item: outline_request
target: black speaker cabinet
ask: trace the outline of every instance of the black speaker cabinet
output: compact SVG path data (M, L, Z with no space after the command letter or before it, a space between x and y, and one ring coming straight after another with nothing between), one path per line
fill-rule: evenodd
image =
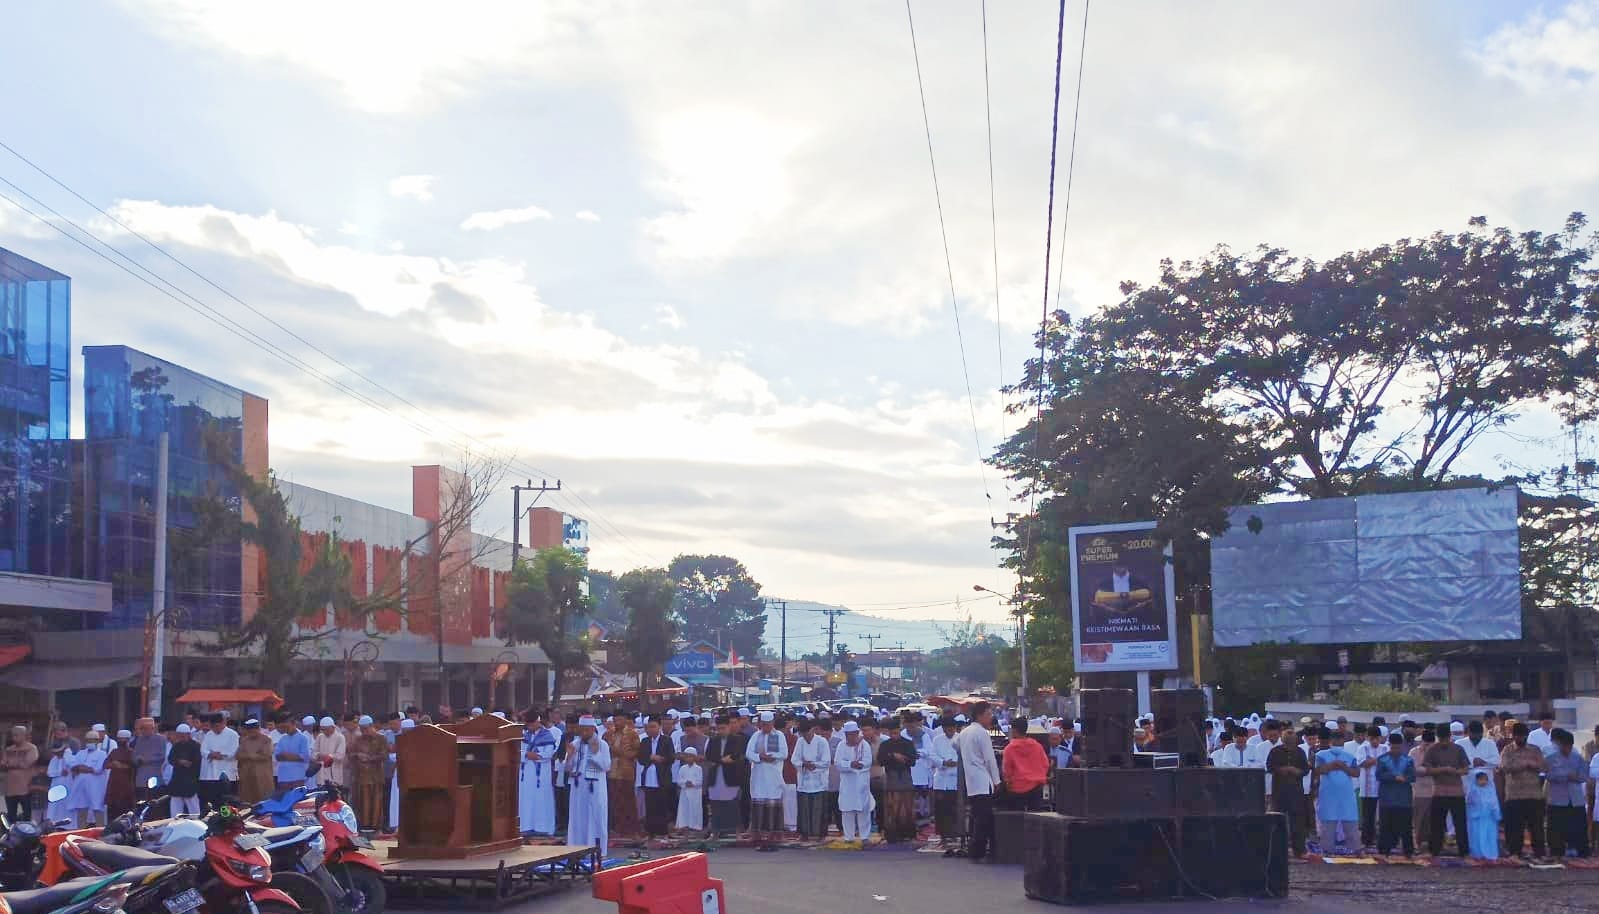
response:
M1026 813L1019 811L995 810L994 815L994 829L991 850L992 863L1018 865L1024 862L1023 849L1024 845L1023 826L1023 819Z
M1055 811L1065 815L1092 819L1109 818L1171 817L1174 809L1174 776L1179 769L1154 769L1073 768L1057 770L1054 775L1053 788Z
M1023 816L1024 866L1024 891L1029 898L1060 904L1141 899L1157 900L1178 897L1182 890L1175 857L1179 838L1176 822L1162 818L1107 820L1087 820L1050 813L1028 813Z
M1287 818L1279 813L1231 816L1190 816L1179 821L1181 862L1187 878L1184 891L1191 896L1285 898L1288 893L1288 870L1289 840Z
M1265 772L1258 768L1181 768L1174 772L1175 816L1219 816L1260 815L1265 813Z
M1199 689L1158 689L1151 692L1151 710L1155 718L1156 752L1179 754L1184 767L1205 765L1207 752L1204 728L1208 709L1204 692Z
M1086 689L1079 693L1082 728L1080 743L1082 764L1089 767L1129 768L1132 764L1133 741L1132 732L1137 715L1137 701L1133 691L1125 689Z

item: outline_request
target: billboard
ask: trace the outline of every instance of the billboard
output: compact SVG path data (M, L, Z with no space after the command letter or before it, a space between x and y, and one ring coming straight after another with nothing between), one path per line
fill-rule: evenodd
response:
M1210 542L1214 640L1217 647L1235 647L1267 642L1303 644L1517 639L1521 637L1517 490L1509 487L1461 489L1275 503L1231 509L1229 531Z
M692 684L707 684L719 682L719 674L716 668L717 656L709 651L689 649L678 653L669 659L665 666L665 674Z
M1077 653L1076 668L1081 673L1138 670L1164 670L1177 668L1174 579L1169 550L1153 537L1154 521L1070 528L1068 536L1071 567L1072 620Z
M562 534L563 546L585 556L589 551L589 522L585 519L570 515L563 514L562 521Z

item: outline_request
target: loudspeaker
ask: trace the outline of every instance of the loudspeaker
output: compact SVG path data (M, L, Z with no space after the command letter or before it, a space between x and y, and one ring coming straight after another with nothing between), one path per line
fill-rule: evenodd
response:
M1151 691L1151 709L1155 720L1156 750L1165 753L1177 753L1181 758L1181 764L1186 767L1196 767L1205 764L1206 758L1205 722L1207 714L1206 695L1201 689L1159 689Z
M1282 813L1237 816L1194 816L1179 820L1180 855L1187 894L1192 896L1285 898L1288 893L1288 821Z
M1137 714L1136 696L1132 690L1120 689L1087 689L1080 692L1080 708L1082 725L1080 755L1084 766L1122 768L1132 766L1133 739L1132 730Z
M1181 887L1175 853L1179 839L1175 821L1161 818L1110 820L1088 820L1048 813L1026 813L1023 818L1024 864L1024 891L1029 898L1060 904L1131 899L1168 899L1180 896Z
M990 851L992 862L998 864L1018 865L1024 863L1024 847L1023 818L1028 814L1018 810L995 810L994 815L994 824L993 839Z
M1174 773L1175 815L1180 817L1189 816L1221 816L1260 815L1265 813L1265 772L1258 768L1181 768Z
M1054 775L1053 792L1055 811L1065 815L1092 819L1109 818L1171 817L1175 806L1174 779L1177 769L1151 769L1072 768L1057 770Z

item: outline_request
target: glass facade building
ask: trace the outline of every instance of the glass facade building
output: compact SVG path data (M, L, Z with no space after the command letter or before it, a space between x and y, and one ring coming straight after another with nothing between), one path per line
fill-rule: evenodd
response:
M235 462L243 461L245 392L126 346L92 346L83 348L87 472L88 576L113 583L114 610L104 625L117 628L142 627L152 604L154 554L154 508L159 434L168 432L169 606L174 607L174 628L210 630L240 624L242 590L241 544L236 536L207 536L208 526L217 523L203 509L219 503L236 516L241 506L238 490L211 459L213 447Z
M73 479L81 479L81 447L68 440L70 406L68 344L70 329L70 278L0 247L0 571L71 577L82 572L81 531L75 531Z

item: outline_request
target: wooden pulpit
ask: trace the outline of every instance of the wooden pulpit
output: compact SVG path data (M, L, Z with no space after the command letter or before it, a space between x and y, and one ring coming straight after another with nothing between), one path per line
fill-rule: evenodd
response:
M397 844L390 855L399 858L461 858L507 850L521 845L518 816L518 791L522 727L494 715L485 715L457 724L419 726L402 732L395 741L400 798L400 825Z

